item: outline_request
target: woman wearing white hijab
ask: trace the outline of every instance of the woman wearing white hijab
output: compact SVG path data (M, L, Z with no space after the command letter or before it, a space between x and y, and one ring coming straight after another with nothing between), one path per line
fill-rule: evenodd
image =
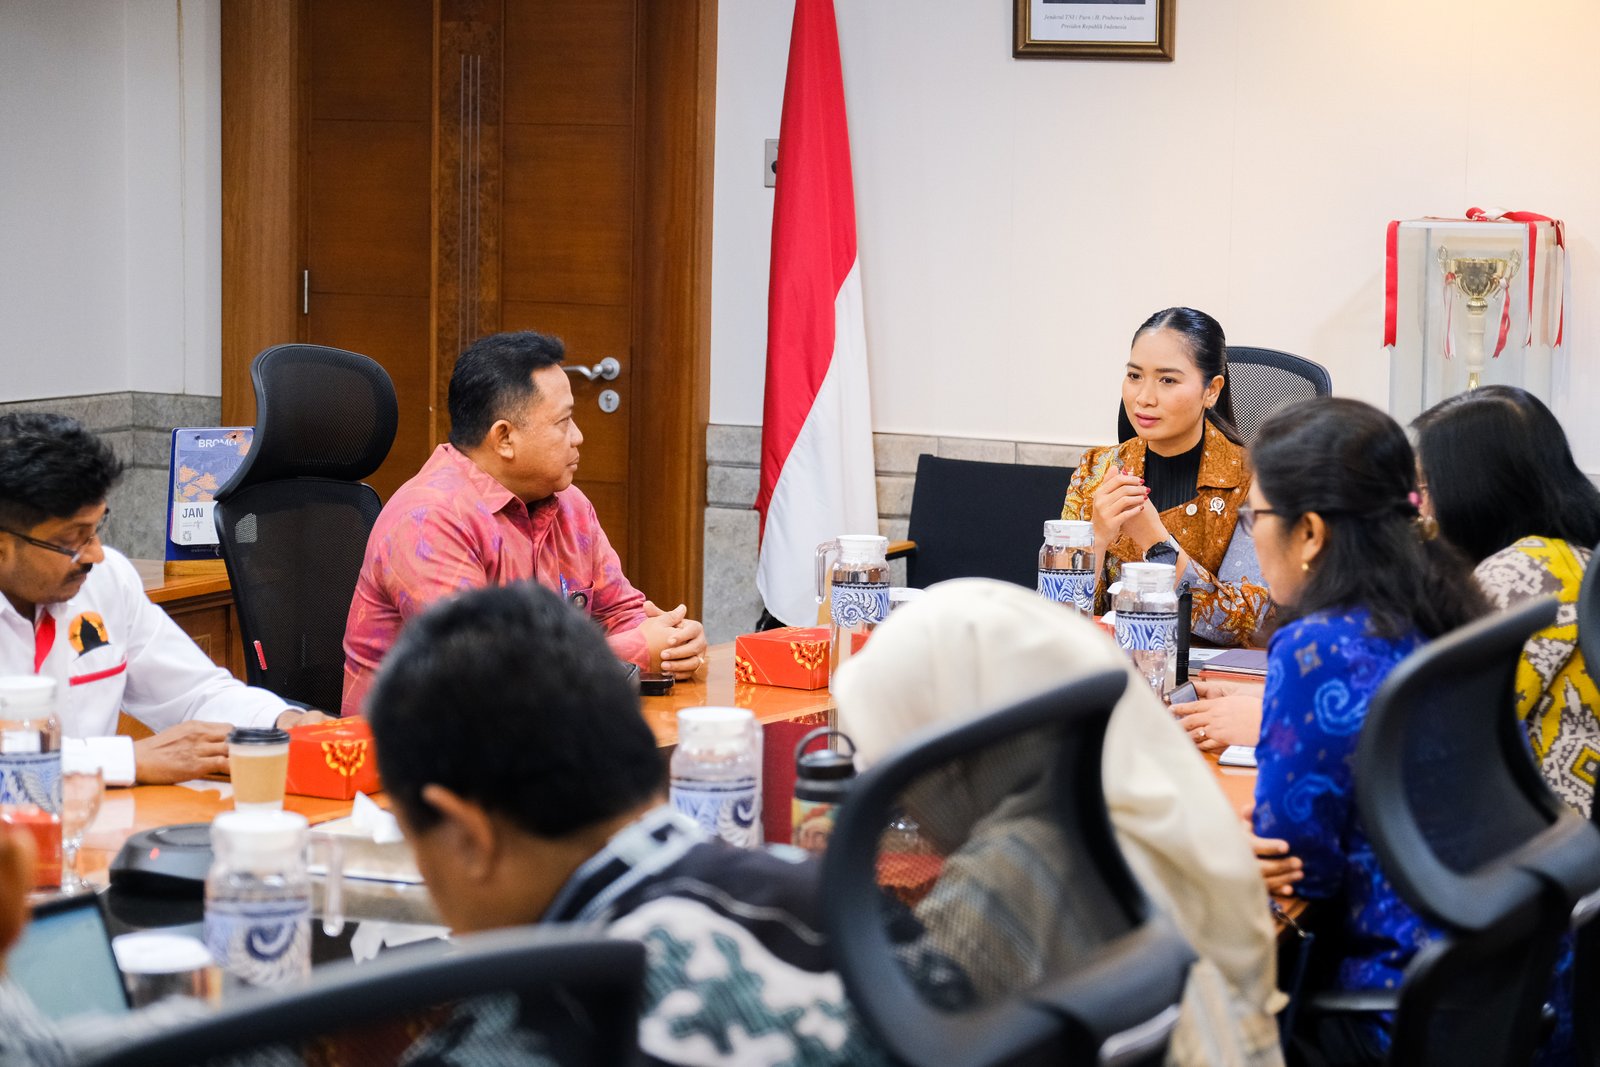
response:
M1275 937L1259 872L1241 823L1216 784L1214 773L1112 640L1084 618L1016 586L980 578L942 583L892 616L832 682L841 728L855 743L860 767L876 762L913 734L966 721L1097 672L1115 668L1128 674L1128 687L1112 714L1105 737L1102 770L1110 816L1126 861L1155 906L1171 918L1201 958L1193 967L1167 1062L1186 1065L1244 1064L1261 1067L1283 1063L1274 1015L1283 998L1276 988ZM1027 920L1037 926L1034 941L1071 952L1075 939L1054 902L1042 899Z

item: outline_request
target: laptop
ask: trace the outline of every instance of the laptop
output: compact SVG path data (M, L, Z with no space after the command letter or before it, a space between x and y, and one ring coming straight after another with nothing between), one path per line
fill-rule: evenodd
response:
M130 1011L128 994L112 948L111 938L97 893L53 896L32 906L32 920L6 959L6 971L13 982L27 993L43 1015L56 1021L83 1014L117 1015Z

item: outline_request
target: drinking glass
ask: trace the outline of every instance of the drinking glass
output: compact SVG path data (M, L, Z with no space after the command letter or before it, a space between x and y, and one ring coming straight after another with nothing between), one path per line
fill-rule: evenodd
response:
M103 772L98 764L75 753L64 752L62 760L62 804L60 816L62 837L63 865L62 886L64 890L86 888L86 883L78 874L78 857L85 833L98 814L104 790Z

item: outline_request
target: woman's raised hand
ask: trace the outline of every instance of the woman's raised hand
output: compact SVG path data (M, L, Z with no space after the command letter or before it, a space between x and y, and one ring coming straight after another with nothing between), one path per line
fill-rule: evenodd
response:
M1107 475L1091 497L1091 515L1097 549L1102 553L1124 532L1125 525L1145 507L1148 501L1148 490L1141 479L1122 468Z

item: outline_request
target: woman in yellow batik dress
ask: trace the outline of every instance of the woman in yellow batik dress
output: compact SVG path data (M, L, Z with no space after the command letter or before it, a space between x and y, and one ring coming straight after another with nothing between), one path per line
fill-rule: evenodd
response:
M1477 578L1492 604L1502 608L1551 593L1561 602L1554 625L1534 635L1525 646L1517 677L1518 713L1544 777L1561 799L1587 817L1591 811L1600 756L1600 696L1577 643L1577 599L1592 549L1600 540L1600 492L1577 467L1561 425L1543 403L1522 389L1490 385L1446 399L1415 420L1424 512L1437 521L1439 533L1473 560Z

